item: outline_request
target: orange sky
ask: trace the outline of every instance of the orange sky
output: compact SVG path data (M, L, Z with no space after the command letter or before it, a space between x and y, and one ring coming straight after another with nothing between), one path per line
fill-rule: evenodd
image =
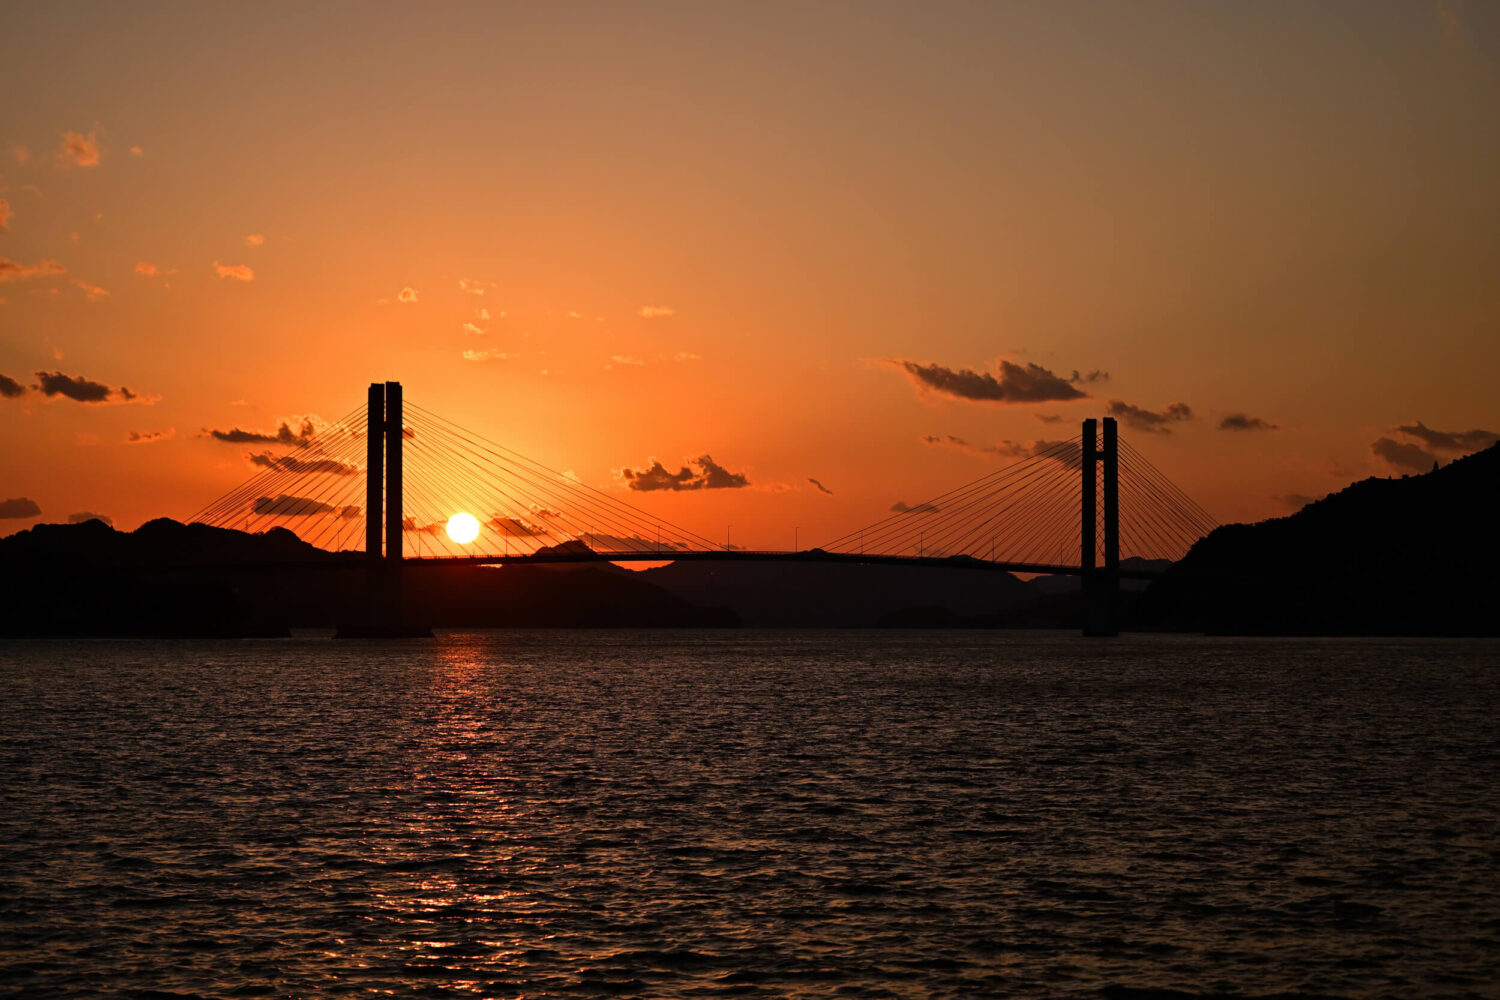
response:
M1263 518L1358 478L1449 460L1500 428L1500 86L1497 8L1448 0L1399 4L373 4L35 4L9 8L0 51L0 393L0 501L31 500L42 514L0 519L0 533L89 511L128 529L155 515L185 516L253 473L245 448L206 437L207 429L270 429L301 414L332 419L361 404L368 381L400 379L409 399L705 535L763 548L817 543L984 473L1003 451L1076 434L1078 421L1119 406L1187 416L1122 433L1221 521ZM749 481L743 489L630 491L621 473L659 459L672 471L702 454ZM42 372L108 386L103 402L74 401L89 388ZM1220 429L1236 413L1275 429Z

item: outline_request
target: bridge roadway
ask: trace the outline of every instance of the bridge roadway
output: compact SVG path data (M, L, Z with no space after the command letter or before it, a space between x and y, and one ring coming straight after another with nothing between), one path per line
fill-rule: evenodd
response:
M818 549L788 551L738 549L607 553L544 550L536 553L488 554L471 556L405 557L401 563L416 566L473 565L544 565L634 562L760 562L883 565L896 565L979 571L1058 575L1084 575L1080 566L1021 562L991 561L964 556L901 556L881 554L833 553ZM185 563L166 566L160 564L137 567L143 569L189 571L261 570L265 571L366 569L371 565L368 555L357 552L328 553L328 558L230 563ZM1161 571L1130 568L1117 571L1121 579L1154 579Z

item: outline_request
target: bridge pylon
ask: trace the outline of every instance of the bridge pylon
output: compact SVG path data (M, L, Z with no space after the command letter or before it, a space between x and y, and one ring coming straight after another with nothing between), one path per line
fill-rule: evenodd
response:
M1081 557L1083 613L1082 630L1085 636L1114 637L1119 631L1119 550L1119 445L1117 420L1105 416L1101 443L1098 433L1098 421L1091 418L1083 421L1081 463ZM1101 519L1097 501L1102 477L1103 559L1099 565L1098 530Z
M429 627L408 622L404 607L402 583L404 516L403 493L403 442L405 434L401 383L395 381L369 385L366 454L366 593L364 621L339 628L337 637L426 637L432 634Z

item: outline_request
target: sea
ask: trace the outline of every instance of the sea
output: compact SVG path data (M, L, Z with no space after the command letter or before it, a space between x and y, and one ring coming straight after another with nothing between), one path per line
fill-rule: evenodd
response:
M0 642L0 995L24 997L784 997L1415 998L1500 997L1500 642L1492 640L1296 639L1134 635L1108 640L1032 631L577 631L446 632L431 640L15 641Z

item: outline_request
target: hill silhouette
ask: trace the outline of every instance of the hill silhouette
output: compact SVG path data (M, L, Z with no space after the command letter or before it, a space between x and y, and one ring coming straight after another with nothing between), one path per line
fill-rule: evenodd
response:
M1495 575L1500 563L1500 524L1494 514L1496 490L1500 488L1500 448L1499 444L1425 474L1396 479L1368 478L1284 517L1253 524L1224 525L1206 536L1149 588L1136 606L1136 623L1144 627L1240 634L1500 635L1500 617L1495 610Z
M121 532L97 520L65 525L42 524L0 540L0 635L95 635L228 636L283 635L293 627L333 627L364 615L368 581L361 552L331 553L311 546L279 527L257 534L158 518L131 532ZM732 614L720 609L703 609L608 564L548 567L425 566L408 563L403 575L408 616L435 627L718 626L737 624Z

